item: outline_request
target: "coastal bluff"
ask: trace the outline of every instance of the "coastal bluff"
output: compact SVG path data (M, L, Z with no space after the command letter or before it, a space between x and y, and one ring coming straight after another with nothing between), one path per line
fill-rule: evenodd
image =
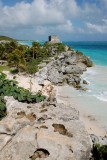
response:
M60 54L55 52L53 48L51 53L52 55L51 61L47 64L35 74L33 78L36 80L34 83L38 82L38 84L43 87L41 90L45 93L47 97L45 101L38 103L28 104L19 102L12 97L5 97L7 109L7 116L0 121L0 160L72 160L89 160L90 155L92 146L92 144L90 136L86 130L84 124L80 120L78 111L70 105L66 105L62 103L58 103L57 100L55 88L56 85L62 85L67 84L72 86L76 88L81 88L80 84L81 80L81 75L87 68L92 66L92 62L89 57L84 56L81 52L75 51L71 49L71 51L66 45L66 50ZM50 84L44 84L48 80Z

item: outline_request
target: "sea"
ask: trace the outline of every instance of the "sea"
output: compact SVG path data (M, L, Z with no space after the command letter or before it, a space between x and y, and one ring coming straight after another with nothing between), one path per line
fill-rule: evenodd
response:
M83 52L83 54L89 57L90 57L93 62L93 67L88 68L87 70L81 77L82 81L83 79L86 80L88 83L88 85L80 83L85 88L87 88L87 91L85 91L77 90L67 85L62 87L59 87L58 91L59 99L61 99L63 101L69 102L69 104L73 102L76 103L77 108L82 115L82 117L84 112L84 116L91 118L91 120L97 121L98 125L105 129L105 130L107 134L107 42L105 41L90 41L86 42L82 41L76 42L68 41L70 42L62 42L75 50L77 50ZM31 46L32 42L31 41L21 42L22 44L26 44L30 46ZM63 95L62 97L60 96Z

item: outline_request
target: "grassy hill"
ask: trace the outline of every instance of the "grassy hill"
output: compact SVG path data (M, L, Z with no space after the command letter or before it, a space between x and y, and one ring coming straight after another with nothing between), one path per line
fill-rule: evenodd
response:
M5 36L0 36L0 41L5 41L3 40L8 41L17 41L15 39Z

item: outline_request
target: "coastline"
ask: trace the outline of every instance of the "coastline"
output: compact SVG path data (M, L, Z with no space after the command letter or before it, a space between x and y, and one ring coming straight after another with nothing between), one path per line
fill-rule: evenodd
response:
M54 86L56 91L56 99L58 103L63 103L67 105L69 105L79 111L79 115L80 119L84 124L86 129L89 134L94 134L99 137L100 136L105 137L103 136L107 135L107 127L106 122L103 127L102 125L104 121L100 123L101 119L100 114L99 116L100 112L102 115L103 117L103 111L102 113L100 106L102 105L102 102L96 104L95 97L92 97L90 93L90 84L85 86L88 87L89 90L85 92L83 91L77 90L69 85L59 86L56 85ZM52 83L48 81L45 81L43 89L42 86L38 84L38 81L36 77L33 77L32 80L32 92L36 92L40 90L42 90L46 95L47 93L45 92L46 88L50 88L51 85L52 87ZM27 89L31 88L30 87L30 77L28 76L21 75L17 75L16 78L17 82L18 80L18 85ZM84 79L88 82L90 83L90 81L88 81L89 76L90 78L95 75L95 71L94 68L97 67L98 67L99 70L99 66L94 66L95 67L87 68L87 70L81 75L82 80ZM13 79L13 77L12 75L5 72L7 74L7 78L9 79ZM93 103L91 108L88 102L90 103L91 100ZM106 106L105 108L105 113L107 113ZM84 103L84 98L86 101L86 103ZM106 118L104 116L104 118L102 117L103 120ZM49 91L50 93L48 94L51 94L51 91ZM93 105L94 103L94 107L93 109ZM100 109L100 111L98 111L99 109ZM106 124L106 128L105 126ZM102 71L102 68L101 69ZM84 88L84 85L83 86Z
M88 68L86 72L85 71L81 77L82 79L86 79L87 82L89 82L89 85L85 85L86 88L88 88L88 90L84 92L85 91L80 91L70 86L66 85L67 86L56 87L56 94L57 100L59 103L62 102L65 104L69 104L74 108L79 111L80 119L84 124L86 129L87 130L89 134L94 134L99 137L100 136L106 136L107 134L107 128L106 121L107 121L106 117L107 109L106 104L107 106L107 101L102 101L105 99L100 99L99 97L95 95L96 92L99 92L100 89L104 89L103 88L99 88L93 84L92 83L96 83L96 81L95 76L96 78L99 76L99 73L101 74L103 75L103 73L98 69L100 68L101 70L106 72L107 71L103 69L107 69L107 67L97 66L96 64L96 66L89 68ZM100 75L100 78L105 81L105 77L103 77ZM99 71L99 72L100 73L97 72L95 71ZM102 85L99 87L103 87ZM93 80L94 78L94 82ZM95 93L93 93L94 91ZM90 81L91 79L91 82ZM94 90L91 90L92 89ZM100 93L99 94L100 96Z
M104 107L99 105L100 100L97 95L97 93L100 89L105 87L103 85L99 86L100 83L96 81L96 77L100 77L102 81L104 77L97 75L97 72L93 72L92 62L89 57L84 56L81 52L72 50L70 52L66 46L67 51L58 55L31 77L31 76L25 73L20 73L15 75L15 76L8 72L7 73L7 79L15 79L18 83L19 86L30 90L32 94L40 90L42 94L46 96L45 100L39 103L37 101L34 103L23 103L14 99L13 97L4 97L6 101L7 112L7 116L1 121L0 125L0 129L1 136L5 133L6 134L10 134L9 140L12 138L11 142L8 145L8 141L4 142L4 138L0 137L3 142L1 148L3 148L0 158L4 159L6 150L9 146L14 144L14 139L17 141L17 136L19 136L22 145L22 140L21 136L25 137L26 131L24 132L28 127L28 137L24 140L23 144L29 141L28 145L32 143L33 145L31 154L29 150L29 147L24 150L22 156L29 152L27 159L34 156L38 157L38 151L43 152L44 158L48 156L52 159L56 159L57 156L60 159L75 159L79 160L84 159L89 159L94 144L106 144L107 127L103 126L99 123L101 119L103 123L106 118L100 119L99 115L104 116L103 111L106 117L107 107L103 110ZM33 138L29 140L29 133L30 137L34 134ZM13 151L9 150L9 153L13 153L14 149L13 147ZM67 154L62 155L61 152L65 153L67 150ZM34 142L37 143L37 147L35 148ZM45 150L47 151L48 155L43 151ZM16 146L19 146L19 140ZM17 149L14 154L17 155ZM87 69L88 67L92 67L91 69ZM59 153L56 156L56 151ZM13 138L14 133L15 134L15 138ZM54 150L53 149L54 144L55 145ZM10 122L8 125L8 120ZM105 121L104 125L107 123ZM100 88L97 88L98 85ZM61 146L59 149L59 145Z
M105 108L107 101L103 102L99 100L101 99L97 99L98 101L95 100L96 97L91 95L91 90L93 86L90 85L93 85L93 80L91 83L89 78L91 78L94 76L96 76L96 72L95 69L99 70L99 68L100 66L93 66L95 67L87 68L87 70L81 76L82 81L85 80L90 84L88 85L80 84L84 87L88 88L88 90L84 92L85 91L76 90L76 88L69 86L71 85L58 86L56 85L54 86L56 91L56 99L58 103L63 103L67 105L69 105L79 111L80 119L84 124L86 129L89 134L94 134L98 136L103 136L107 135L107 127L106 122L104 122L107 111L106 106ZM42 86L38 84L38 78L34 77L32 79L28 76L21 75L17 75L16 78L17 82L18 80L18 85L27 89L31 88L30 87L30 78L32 82L32 92L36 92L40 90L41 90L46 94L47 94L45 91L48 87L52 86L52 83L48 81L45 81L43 89ZM9 79L13 79L13 76L7 72L4 72L7 74L7 78ZM106 69L105 68L104 66L101 66L101 71L102 70ZM103 109L101 109L101 105L102 106L104 105ZM92 103L93 101L93 104L90 105L90 101ZM101 115L103 117L100 117L100 113ZM48 92L50 92L49 94L51 94L51 91ZM102 111L104 108L104 112ZM99 76L98 74L97 77ZM104 113L104 118L103 116ZM85 102L84 100L85 98ZM105 106L104 104L105 102ZM107 66L106 68L107 69Z

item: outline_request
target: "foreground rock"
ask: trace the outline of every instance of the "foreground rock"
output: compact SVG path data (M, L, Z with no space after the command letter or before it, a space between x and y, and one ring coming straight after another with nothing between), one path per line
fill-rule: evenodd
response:
M48 80L54 84L63 85L65 83L70 84L68 85L73 85L73 86L78 88L79 85L81 80L80 75L83 74L84 71L86 71L86 68L92 66L92 62L88 57L84 56L83 56L81 52L76 52L72 50L73 51L67 51L56 56L54 60L49 63L42 70L37 73L36 72L36 77L38 77L38 82L44 84L44 80Z
M26 104L20 103L15 100L11 97L7 98L7 110L8 114L0 123L0 160L34 160L38 159L55 160L88 160L91 148L90 138L84 127L83 123L79 119L79 115L77 111L71 106L66 106L63 104L58 104L55 102L44 102L37 104Z

